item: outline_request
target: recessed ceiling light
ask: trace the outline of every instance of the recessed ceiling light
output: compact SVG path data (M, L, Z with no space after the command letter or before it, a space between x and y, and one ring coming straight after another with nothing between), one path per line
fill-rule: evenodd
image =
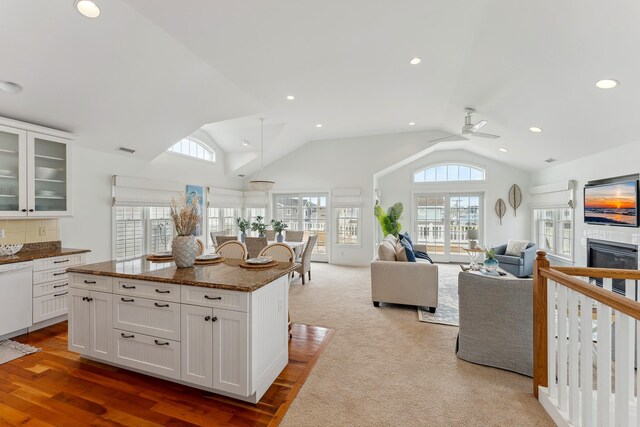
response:
M421 63L421 59L419 57L415 57L411 59L410 62L411 65L417 65Z
M530 129L529 130L534 133L541 133L542 131L542 129L538 127L530 127Z
M324 126L321 124L316 124L317 129L318 128L322 128Z
M508 149L504 148L499 148L499 151L504 152L505 152L505 153L509 151Z
M409 126L414 126L415 124L415 122L409 122Z
M247 140L242 140L242 145L245 146L249 146L250 144L251 143Z
M97 18L100 14L100 10L98 6L92 1L88 0L81 0L77 1L75 5L78 11L84 16L88 18Z
M18 93L22 91L24 89L18 84L13 82L7 81L0 81L0 90L5 92L8 93Z
M285 98L288 100L295 100L295 96L291 95L289 95Z
M610 89L614 88L619 85L619 82L613 79L604 79L600 80L595 83L598 88L603 89Z
M556 161L557 160L553 158L549 158L545 160L544 161L548 163L552 163Z

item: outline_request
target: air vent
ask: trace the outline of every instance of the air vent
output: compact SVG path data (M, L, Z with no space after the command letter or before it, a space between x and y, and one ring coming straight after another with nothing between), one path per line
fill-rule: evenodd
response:
M115 150L120 151L121 151L132 154L133 152L134 154L136 150L129 148L120 146Z
M547 163L551 163L556 161L557 160L553 158L549 158L544 161Z
M245 176L245 174L238 174L238 177L244 178Z

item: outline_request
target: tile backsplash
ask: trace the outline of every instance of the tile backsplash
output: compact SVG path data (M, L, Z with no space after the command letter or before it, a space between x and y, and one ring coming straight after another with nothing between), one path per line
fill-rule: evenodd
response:
M18 220L0 220L0 230L4 230L4 238L0 238L0 243L28 243L52 241L60 240L59 219L20 219Z

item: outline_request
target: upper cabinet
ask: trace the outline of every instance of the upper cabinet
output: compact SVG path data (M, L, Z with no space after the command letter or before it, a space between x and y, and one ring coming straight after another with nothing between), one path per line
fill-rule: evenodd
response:
M12 120L0 118L0 217L55 217L71 215L70 135L62 132Z

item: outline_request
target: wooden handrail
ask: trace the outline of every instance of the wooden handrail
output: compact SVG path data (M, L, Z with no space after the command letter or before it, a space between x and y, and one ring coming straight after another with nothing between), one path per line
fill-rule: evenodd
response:
M559 267L553 267L554 270L572 276L576 276L600 278L628 279L633 280L640 280L640 270L613 269L607 268L579 267Z
M547 279L552 280L561 285L573 290L628 316L640 321L640 303L610 291L578 279L573 276L640 280L640 271L628 270L573 267L551 267L544 251L537 251L534 270L533 295L534 346L533 350L534 362L533 366L534 382L534 395L538 398L538 386L548 387L547 371L548 367L547 300Z

